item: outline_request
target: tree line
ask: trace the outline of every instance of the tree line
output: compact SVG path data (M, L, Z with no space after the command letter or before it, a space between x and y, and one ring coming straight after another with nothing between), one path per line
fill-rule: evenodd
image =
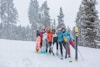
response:
M63 12L62 7L60 7L60 11L58 17L57 15L58 19L59 24L58 22L58 24L59 26L57 27L56 27L57 25L56 26L57 22L56 23L55 19L51 19L50 14L49 16L50 7L49 9L48 4L46 0L41 6L39 6L39 2L36 0L30 0L30 4L28 10L28 15L30 26L24 27L23 28L20 24L18 27L17 22L19 21L18 18L19 18L18 16L18 12L15 6L14 5L13 0L1 0L0 3L0 38L7 39L22 40L27 40L31 41L35 40L36 36L36 31L41 29L42 26L46 26L45 27L49 26L53 28L60 28L59 27L60 26L61 28L61 25L64 25L64 19L63 21L64 16Z

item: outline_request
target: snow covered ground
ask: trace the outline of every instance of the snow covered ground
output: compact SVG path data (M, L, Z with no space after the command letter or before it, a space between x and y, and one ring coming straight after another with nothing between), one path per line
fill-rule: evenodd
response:
M75 52L73 48L71 48L71 53L72 51L71 55L72 59L71 58L72 62L69 62L70 59L59 60L61 59L57 56L53 56L48 54L36 54L35 51L35 42L25 41L20 41L10 40L0 39L0 67L100 67L100 49L95 49L83 47L79 47L79 52L78 50L79 57L78 61L75 61L74 59L75 55L74 57ZM54 48L54 53L55 51L55 46Z

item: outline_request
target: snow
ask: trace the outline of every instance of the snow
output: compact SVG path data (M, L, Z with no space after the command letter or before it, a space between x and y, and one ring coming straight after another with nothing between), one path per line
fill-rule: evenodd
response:
M79 56L78 61L75 61L74 57L75 52L73 48L71 48L71 52L72 62L69 62L70 59L68 59L60 60L60 57L59 56L55 56L47 54L39 54L35 53L35 42L27 41L20 41L10 40L0 39L0 67L100 67L100 62L99 64L100 58L100 49L95 49L83 47L79 47L79 51L78 52ZM54 53L55 51L55 45L54 47Z

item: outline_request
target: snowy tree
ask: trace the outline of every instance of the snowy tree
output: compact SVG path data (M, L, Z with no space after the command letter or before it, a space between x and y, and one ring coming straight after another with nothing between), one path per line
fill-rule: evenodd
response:
M50 26L50 21L49 8L46 0L42 5L40 9L41 15L41 22L45 27Z
M96 47L95 40L96 35L98 30L98 26L99 22L98 24L98 18L97 13L98 13L95 6L96 4L96 0L83 0L79 10L80 10L78 13L76 23L79 28L79 32L80 36L82 39L81 39L83 43L83 46L94 47Z
M2 23L0 23L0 39L2 35Z
M34 35L34 32L36 34L36 31L38 28L39 23L41 22L39 21L39 5L38 5L38 1L37 0L31 0L31 2L30 1L29 12L28 12L28 15L29 15L29 20L31 25L31 29L32 29L32 40L34 40L36 36ZM33 38L34 38L34 39Z
M76 24L78 26L79 32L79 34L78 38L79 36L78 41L79 45L82 45L83 47L84 40L83 42L84 38L83 40L85 33L84 35L84 31L83 31L81 26L82 24L82 22L81 22L83 18L83 14L82 16L83 13L82 12L84 11L82 6L80 4L79 12L77 13ZM74 28L73 27L73 29L74 29Z
M57 26L55 19L53 20L52 29L56 29L56 24Z
M67 30L70 34L71 32L71 30L69 26L68 25Z
M1 0L1 19L3 23L7 25L11 24L15 25L17 23L17 19L18 15L16 8L14 7L13 0Z
M15 30L16 34L15 36L15 40L20 40L31 41L31 32L32 34L30 27L28 25L27 27L23 27L20 25L18 26L17 26Z
M97 22L98 26L95 28L97 28L96 32L97 30L96 39L98 41L100 41L100 20L98 21Z
M18 15L16 8L14 7L13 0L1 0L1 4L0 8L1 10L0 11L1 21L3 29L3 35L1 35L5 38L11 38L11 34L14 32L11 32L13 24L14 25L16 25L17 21Z
M1 24L1 0L0 1L0 26Z
M60 12L58 16L58 27L56 28L66 27L64 23L64 19L63 21L64 16L63 11L61 6L60 11Z

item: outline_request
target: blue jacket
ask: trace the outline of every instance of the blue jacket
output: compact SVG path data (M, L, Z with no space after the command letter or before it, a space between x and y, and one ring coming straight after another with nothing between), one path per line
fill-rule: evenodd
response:
M70 33L70 39L74 40L73 34L72 36Z
M70 38L69 33L65 31L64 33L63 31L63 37L66 37L67 38L67 42L69 42Z
M58 31L57 35L58 37L58 42L62 42L63 40L63 32L62 31Z
M74 39L72 35L69 33L65 31L64 33L63 31L63 36L67 38L67 39L68 44L70 40L73 39Z

